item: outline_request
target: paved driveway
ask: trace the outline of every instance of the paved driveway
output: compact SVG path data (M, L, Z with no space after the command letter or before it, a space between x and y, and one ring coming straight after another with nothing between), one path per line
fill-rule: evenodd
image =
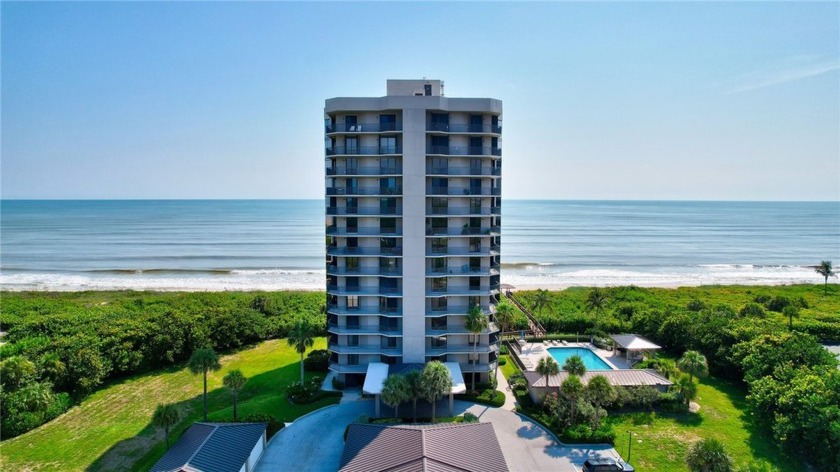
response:
M275 435L269 443L255 470L259 472L290 471L337 471L344 445L343 434L347 425L363 414L373 416L374 406L372 400L361 400L328 407L301 418ZM617 457L615 450L606 445L587 447L572 447L560 445L543 428L527 419L509 411L461 401L455 401L455 415L468 411L479 417L481 422L492 422L509 468L513 472L552 471L571 472L579 469L580 464L591 454L597 454ZM446 403L438 405L438 412L446 412ZM427 414L418 410L419 415Z

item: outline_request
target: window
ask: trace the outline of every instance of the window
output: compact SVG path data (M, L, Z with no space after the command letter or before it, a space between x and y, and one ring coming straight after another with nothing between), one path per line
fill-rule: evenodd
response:
M347 338L347 345L350 346L358 346L359 344L359 336L357 335L348 335Z
M431 288L433 292L446 292L447 288L447 278L443 277L438 278L431 279Z
M397 232L397 226L395 218L380 218L380 233L385 234L393 234Z
M447 338L444 334L444 336L440 336L432 337L431 340L431 346L437 348L446 347L447 342Z
M354 292L359 290L359 278L357 277L345 277L345 287L347 291L354 291Z
M346 173L349 174L357 174L358 172L357 159L355 158L347 158L345 159L345 163Z
M448 198L432 197L431 200L432 214L448 214Z
M346 210L348 214L358 214L358 198L354 197L347 197L345 200Z
M473 214L481 214L482 208L482 203L481 198L475 197L471 198L470 199L470 213Z
M397 195L400 191L398 183L398 179L395 177L388 177L386 178L380 178L379 180L380 194L385 195Z
M431 136L431 153L436 154L449 154L449 136ZM448 123L444 125L448 130Z
M347 272L355 272L359 270L359 258L357 257L349 257L345 258L345 267Z
M346 327L349 329L358 329L360 325L359 317L357 316L347 316L346 319Z
M438 131L449 132L449 115L440 113L431 113L431 131Z
M431 174L448 174L448 158L431 158ZM446 188L448 185L448 179L444 178L432 178L432 184L433 188L436 187Z
M387 273L395 273L398 269L398 259L394 258L380 258L380 271Z
M471 291L476 290L480 290L481 286L481 281L480 277L469 277L469 288Z
M424 95L427 96L431 96L432 94L432 88L431 84L424 84Z
M431 179L432 194L448 194L448 187L449 179L436 177ZM440 169L440 173L446 173L446 164L444 164L444 167Z
M446 310L448 305L446 298L433 298L430 303L432 311L442 311Z
M346 154L358 154L359 150L358 137L354 136L349 136L345 138L345 150Z
M395 313L399 311L399 300L394 298L380 297L380 311L387 313Z
M398 292L398 283L397 279L393 278L379 278L379 289L380 293L387 294L392 294Z
M349 237L347 238L346 239L346 247L352 251L358 248L358 238L354 237Z
M447 317L441 317L437 318L432 318L431 321L431 328L434 330L445 330L447 327Z
M448 229L448 220L445 218L427 218L427 226L430 228L431 234L446 234Z
M380 131L393 131L397 130L396 121L396 114L383 114L379 116L380 122Z
M348 195L358 195L358 178L346 178L345 181L345 193Z
M443 254L447 253L448 249L448 238L435 238L431 240L432 249L432 253L437 254Z
M482 170L482 166L481 159L470 159L470 174L475 175L481 175Z
M379 154L394 154L398 152L397 147L397 138L394 136L381 136L379 139Z
M448 264L446 258L432 258L431 263L432 273L444 273L448 272Z
M379 159L380 167L380 174L396 174L400 173L397 157L383 157Z
M347 357L347 364L350 365L359 365L359 355L357 354L348 354Z
M478 137L471 137L469 140L469 150L468 154L473 155L483 155L482 148L482 138Z
M347 309L358 309L359 307L359 297L357 296L348 296L347 299Z
M469 132L482 132L482 127L483 119L482 115L470 115L470 121Z
M356 131L357 120L357 116L355 115L347 115L345 118L345 131L353 132Z
M469 251L472 252L481 252L481 238L478 238L472 237L470 238L469 239Z
M473 257L469 258L469 266L471 271L476 272L481 270L481 258L476 257Z
M395 349L397 346L397 339L393 337L382 337L380 343L380 347L386 349Z

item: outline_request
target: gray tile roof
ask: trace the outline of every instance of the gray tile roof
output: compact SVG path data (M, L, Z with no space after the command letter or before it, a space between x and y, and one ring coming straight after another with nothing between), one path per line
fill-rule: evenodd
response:
M370 472L387 471L414 472L438 472L471 471L494 472L509 471L491 423L473 423L469 424L425 425L395 425L351 424L340 464L340 472Z
M582 384L587 384L591 378L597 375L601 375L607 378L613 386L622 386L626 387L635 386L669 386L673 383L653 369L622 369L620 370L598 371L588 371L581 378ZM527 371L523 373L531 387L545 387L545 376L541 375L535 371ZM568 376L568 372L562 371L560 373L549 377L549 387L559 387Z
M265 432L267 423L195 423L185 432L181 438L152 468L152 472L196 471L231 472L237 472L241 469L254 447Z

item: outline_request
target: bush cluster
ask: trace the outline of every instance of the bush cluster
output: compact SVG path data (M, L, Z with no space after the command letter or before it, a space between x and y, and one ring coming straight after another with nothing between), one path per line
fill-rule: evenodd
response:
M327 372L329 367L329 360L330 356L329 351L321 349L310 351L309 353L304 361L304 366L307 372Z
M24 293L2 293L2 329L8 333L4 340L9 342L0 348L0 368L4 379L0 396L0 417L3 439L23 433L62 413L75 401L94 391L109 380L164 367L186 360L196 348L211 347L218 351L237 347L274 337L285 337L296 316L303 316L316 326L323 326L319 335L324 335L323 294L303 292L249 293L172 293L128 292Z

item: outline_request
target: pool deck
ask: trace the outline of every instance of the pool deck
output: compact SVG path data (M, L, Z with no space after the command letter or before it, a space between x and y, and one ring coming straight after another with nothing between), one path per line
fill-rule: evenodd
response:
M556 344L538 342L536 343L527 343L521 346L521 350L519 357L527 370L531 371L535 370L540 359L546 357L550 356L548 349L556 347L559 348L585 348L591 350L615 369L630 369L631 365L626 358L617 355L616 351L609 351L598 348L587 342L583 342L579 343L571 342Z

